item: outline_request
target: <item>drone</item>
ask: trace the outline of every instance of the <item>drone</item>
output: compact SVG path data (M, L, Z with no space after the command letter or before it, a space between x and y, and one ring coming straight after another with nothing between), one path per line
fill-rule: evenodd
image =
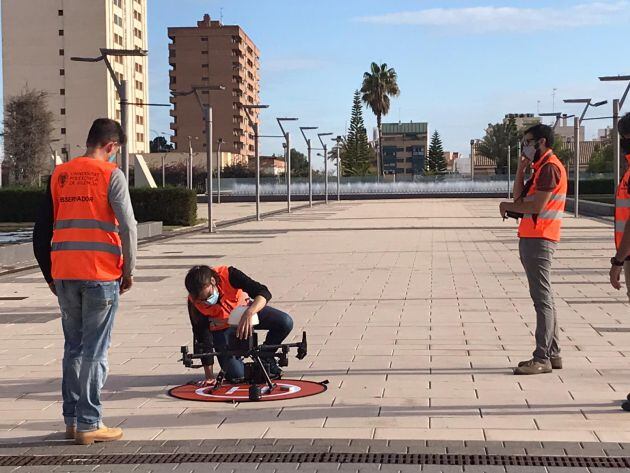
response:
M190 353L188 346L181 346L182 362L186 368L201 368L202 364L194 364L194 360L206 357L225 355L246 358L252 361L244 362L244 379L238 381L249 385L249 401L260 401L263 394L268 394L276 390L282 390L283 388L274 383L269 373L268 365L262 360L269 357L269 353L274 353L273 356L280 367L288 367L288 355L292 347L297 349L296 358L300 360L307 356L307 343L306 332L302 332L302 338L300 342L274 345L258 344L258 338L256 332L246 340L237 341L230 350L199 353ZM213 392L223 385L227 381L225 374L222 370L217 377L216 382L207 392Z

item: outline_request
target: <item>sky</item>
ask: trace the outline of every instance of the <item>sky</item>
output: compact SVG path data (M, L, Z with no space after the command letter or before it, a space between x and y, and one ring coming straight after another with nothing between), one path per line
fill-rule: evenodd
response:
M401 94L393 102L384 122L427 121L431 132L439 130L446 150L468 152L470 138L481 138L488 123L500 122L506 113L577 112L579 107L561 104L563 98L590 97L597 100L620 98L625 84L601 83L596 78L601 75L630 74L630 0L573 1L563 0L500 1L496 0L237 0L148 0L150 93L150 102L168 103L168 49L167 26L192 26L207 12L213 19L222 17L224 24L239 24L261 50L261 102L271 107L262 113L261 134L279 134L275 116L296 116L300 119L291 130L297 149L306 148L297 126L319 126L319 131L343 134L349 121L354 89L360 88L363 74L372 62L385 63L396 70ZM154 107L150 119L151 135L169 131L170 117L166 108ZM261 140L261 153L281 153L281 140L270 138ZM611 121L587 122L587 139ZM589 116L611 116L611 104L589 112ZM376 119L368 109L363 112L370 136Z

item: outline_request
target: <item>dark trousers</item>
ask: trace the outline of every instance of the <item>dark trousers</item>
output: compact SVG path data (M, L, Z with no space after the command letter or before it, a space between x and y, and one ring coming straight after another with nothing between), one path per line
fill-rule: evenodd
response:
M224 330L209 332L207 317L197 313L191 313L191 319L195 340L195 351L200 350L204 352L229 350L231 342L235 339L236 327L231 327ZM266 345L276 345L282 343L293 329L293 320L289 315L270 306L265 306L258 314L259 324L254 327L255 331L268 330L264 343ZM244 364L241 358L235 356L221 355L217 357L221 368L228 379L238 379L244 377ZM212 359L206 358L201 360L204 365L212 364Z

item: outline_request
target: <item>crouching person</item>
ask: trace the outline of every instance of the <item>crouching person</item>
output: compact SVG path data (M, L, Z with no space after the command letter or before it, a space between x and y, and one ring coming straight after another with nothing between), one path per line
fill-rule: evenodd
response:
M264 345L277 345L284 341L293 328L293 320L288 314L267 305L272 295L266 286L254 280L236 268L224 266L212 267L201 265L190 269L185 278L185 286L188 292L188 309L195 342L194 349L196 353L219 352L229 350L236 340L247 340L255 330L267 330ZM228 355L219 355L217 360L228 381L236 382L244 378L244 363L239 357ZM205 373L205 380L200 384L212 386L215 382L212 357L201 358ZM228 320L231 312L238 306L247 306L238 326L230 327ZM270 351L263 361L267 363L271 375L278 378L282 373L273 356L274 352ZM253 326L253 317L257 313L259 323Z

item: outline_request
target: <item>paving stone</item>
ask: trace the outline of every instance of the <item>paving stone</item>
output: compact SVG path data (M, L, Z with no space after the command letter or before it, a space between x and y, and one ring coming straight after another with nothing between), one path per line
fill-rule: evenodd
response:
M463 467L459 466L434 465L433 465L422 465L422 473L463 473Z
M630 468L611 468L592 467L588 469L590 473L630 473Z
M505 468L507 473L547 473L546 467L524 466L514 466L506 465Z
M572 467L547 467L547 469L548 473L589 473L589 472L588 468Z
M473 465L469 466L464 466L464 472L467 473L505 473L505 467L501 466L491 465Z

